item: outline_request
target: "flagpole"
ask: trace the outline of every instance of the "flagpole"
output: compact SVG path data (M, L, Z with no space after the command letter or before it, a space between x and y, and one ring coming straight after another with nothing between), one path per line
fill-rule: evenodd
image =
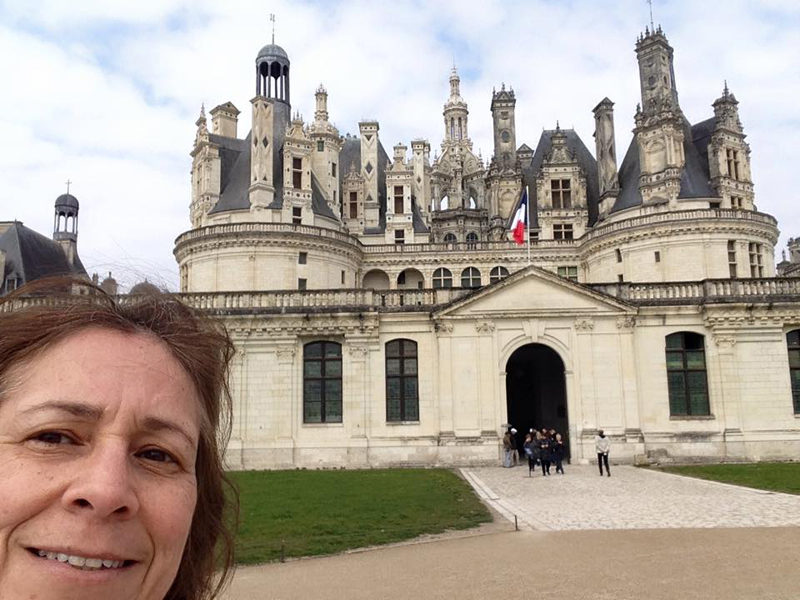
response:
M526 195L527 199L526 216L527 242L528 266L532 265L531 264L531 256L530 223L530 218L531 206L529 190L528 186L526 184Z

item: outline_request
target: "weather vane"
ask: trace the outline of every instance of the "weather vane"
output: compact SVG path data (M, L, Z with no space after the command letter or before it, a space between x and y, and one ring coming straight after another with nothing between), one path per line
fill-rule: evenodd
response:
M272 23L272 43L274 46L275 40L275 14L271 13L270 16L270 20Z
M68 179L66 182L67 189L66 192L68 196L69 194L69 189L72 182Z
M649 5L650 16L650 20L651 30L653 31L655 30L654 26L653 13L652 4L652 0L647 0L647 1Z

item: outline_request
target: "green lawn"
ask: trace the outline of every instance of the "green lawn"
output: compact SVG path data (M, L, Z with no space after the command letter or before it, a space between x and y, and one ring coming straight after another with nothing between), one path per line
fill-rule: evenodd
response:
M737 464L703 465L664 467L661 469L667 472L771 491L800 494L800 463L758 463L756 464Z
M230 477L240 490L240 524L236 539L236 561L242 564L254 564L280 559L282 543L286 557L307 556L334 553L353 548L389 543L412 538L423 534L440 533L448 529L467 529L492 520L490 514L466 483L451 471L442 469L399 469L395 470L283 471L263 471L231 472Z

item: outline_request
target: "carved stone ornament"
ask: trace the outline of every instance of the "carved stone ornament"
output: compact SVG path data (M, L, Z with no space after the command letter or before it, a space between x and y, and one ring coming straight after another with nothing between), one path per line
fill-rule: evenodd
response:
M276 353L277 357L280 362L287 362L292 361L296 352L295 346L290 346L280 346L276 348Z
M592 331L594 327L593 319L585 317L579 317L575 319L575 329L578 331Z
M735 338L731 336L721 335L718 334L713 336L714 341L717 346L723 348L732 348L738 342Z
M348 350L349 354L355 358L363 358L367 356L369 349L366 345L349 345Z
M475 323L476 332L481 333L492 333L495 329L495 324L488 322Z
M440 334L448 334L452 333L453 329L452 323L439 321L440 322L435 322L434 327L436 332Z
M625 316L617 318L616 324L618 329L630 329L636 326L636 318L632 316Z

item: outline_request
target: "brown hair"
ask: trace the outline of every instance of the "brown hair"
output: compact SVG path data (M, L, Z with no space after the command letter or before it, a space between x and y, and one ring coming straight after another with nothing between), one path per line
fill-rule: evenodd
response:
M0 400L8 385L7 376L11 368L22 364L63 339L85 328L103 328L125 333L151 333L167 346L194 383L205 414L201 428L196 461L197 502L187 542L175 580L164 600L209 600L217 596L232 573L233 559L233 538L229 529L237 502L236 491L225 476L222 456L230 434L231 401L227 381L227 371L235 349L225 331L169 294L150 294L139 297L116 299L88 282L65 279L52 279L28 284L0 301Z

